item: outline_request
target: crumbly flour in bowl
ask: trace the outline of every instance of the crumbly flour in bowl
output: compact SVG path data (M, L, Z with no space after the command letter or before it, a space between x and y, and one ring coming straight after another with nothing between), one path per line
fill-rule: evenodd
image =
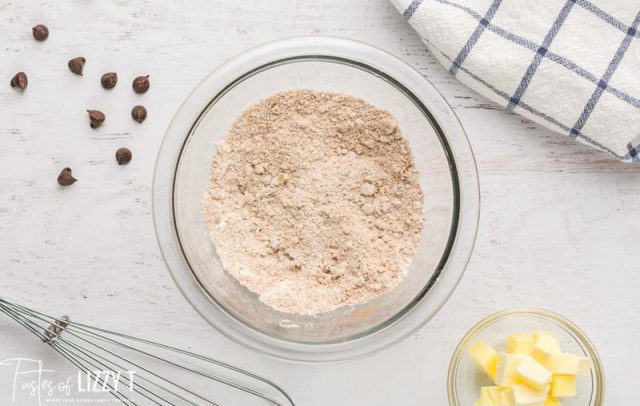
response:
M272 308L288 313L316 314L365 301L393 289L403 279L418 245L423 225L423 195L409 145L391 114L360 99L342 94L297 90L274 95L256 104L239 117L217 149L212 161L210 182L203 205L211 237L225 270Z

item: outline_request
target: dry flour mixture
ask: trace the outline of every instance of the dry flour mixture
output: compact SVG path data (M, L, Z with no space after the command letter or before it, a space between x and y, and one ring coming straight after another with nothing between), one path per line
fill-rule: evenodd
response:
M409 146L392 115L364 101L347 95L306 90L296 90L274 95L256 104L238 118L217 150L212 161L210 184L204 199L204 210L212 240L226 270L268 305L284 313L315 314L364 301L393 289L402 280L418 244L423 225L423 195Z

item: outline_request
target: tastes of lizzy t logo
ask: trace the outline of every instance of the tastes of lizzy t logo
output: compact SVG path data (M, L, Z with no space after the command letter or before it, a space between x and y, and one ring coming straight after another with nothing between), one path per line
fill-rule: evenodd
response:
M23 358L12 358L0 361L0 379L4 380L5 375L9 378L8 382L0 382L0 389L6 383L8 383L10 402L17 403L19 399L21 405L26 405L25 399L29 399L32 403L27 404L41 406L45 403L95 403L98 394L108 394L112 392L126 393L134 391L135 371L113 371L99 370L86 372L78 371L77 376L69 376L62 379L55 379L53 375L55 371L51 369L45 369L42 361ZM104 399L103 395L98 403L104 403L107 401L122 402L114 397ZM0 398L0 404L5 404L4 400Z

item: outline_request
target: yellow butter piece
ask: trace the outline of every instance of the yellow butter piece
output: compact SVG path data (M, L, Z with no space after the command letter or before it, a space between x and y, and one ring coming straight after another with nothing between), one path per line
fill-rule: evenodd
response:
M541 390L536 389L524 384L516 384L511 386L512 395L513 401L513 406L544 406L549 392L549 387L547 386Z
M524 356L504 353L500 353L499 352L495 379L494 380L497 385L505 387L517 383L522 383L517 378L516 369L520 362L523 360Z
M582 376L586 376L590 375L591 370L592 366L592 361L590 358L584 357L580 357L578 370L577 375Z
M497 366L498 356L497 352L491 347L481 340L477 340L471 347L467 353L479 369L480 369L491 378L495 380Z
M546 331L539 331L534 334L535 342L530 355L541 364L546 365L550 360L553 355L557 355L562 353L560 346L553 333Z
M541 390L552 381L552 373L537 361L530 356L525 356L516 368L516 374L519 379L531 386L539 390Z
M544 404L544 406L562 406L562 404L559 400L554 398L550 396L551 397L548 397Z
M577 391L576 386L576 375L553 375L551 386L551 396L556 398L571 397L576 396Z
M479 398L473 406L562 406L561 399L575 396L577 392L576 375L590 375L592 366L592 360L580 355L563 353L560 344L554 334L548 331L537 331L533 334L523 333L516 333L509 336L506 341L506 352L497 353L494 349L481 340L476 341L469 349L468 354L477 367L494 380L496 386L481 387Z
M535 343L535 339L532 334L524 333L515 333L508 337L507 342L507 352L511 354L525 355L529 355L533 349Z
M547 365L548 369L554 374L571 375L584 375L585 365L587 372L590 368L590 359L573 354L556 354L558 355L553 355Z
M514 406L511 397L511 389L503 387L495 386L490 386L488 387L481 387L481 392L480 397L476 403L476 406Z

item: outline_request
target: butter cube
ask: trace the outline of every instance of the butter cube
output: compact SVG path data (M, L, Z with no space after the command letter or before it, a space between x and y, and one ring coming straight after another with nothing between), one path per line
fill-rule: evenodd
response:
M525 356L516 368L516 375L523 381L536 389L541 390L552 381L552 373L537 361L529 356Z
M527 385L516 384L511 386L512 396L513 396L514 406L544 406L546 401L549 390L548 386L541 390L534 389Z
M544 404L544 406L562 406L562 404L559 400L554 398L550 396L551 397L548 397Z
M516 375L516 368L525 356L504 353L500 353L499 352L495 379L494 380L497 385L505 387L519 382Z
M512 406L513 404L511 398L511 392L510 388L506 388L495 386L488 387L481 387L480 399L476 402L476 406Z
M554 374L571 375L584 375L585 364L587 372L590 368L590 360L587 358L572 354L559 354L557 355L553 355L547 365L548 369Z
M554 398L571 397L576 396L577 391L576 386L576 375L553 375L551 386L551 396L556 397Z
M532 334L522 333L516 333L508 337L507 342L507 352L511 354L525 355L529 355L533 349L535 343L535 339Z
M498 356L497 352L487 344L481 340L477 340L471 347L467 353L479 369L480 369L491 378L495 380L497 366Z
M584 357L580 357L578 371L576 375L584 376L588 376L590 373L592 365L592 360L589 358Z
M553 333L545 331L539 331L534 334L535 342L530 355L541 364L546 365L550 360L553 355L557 355L562 353L560 346Z

